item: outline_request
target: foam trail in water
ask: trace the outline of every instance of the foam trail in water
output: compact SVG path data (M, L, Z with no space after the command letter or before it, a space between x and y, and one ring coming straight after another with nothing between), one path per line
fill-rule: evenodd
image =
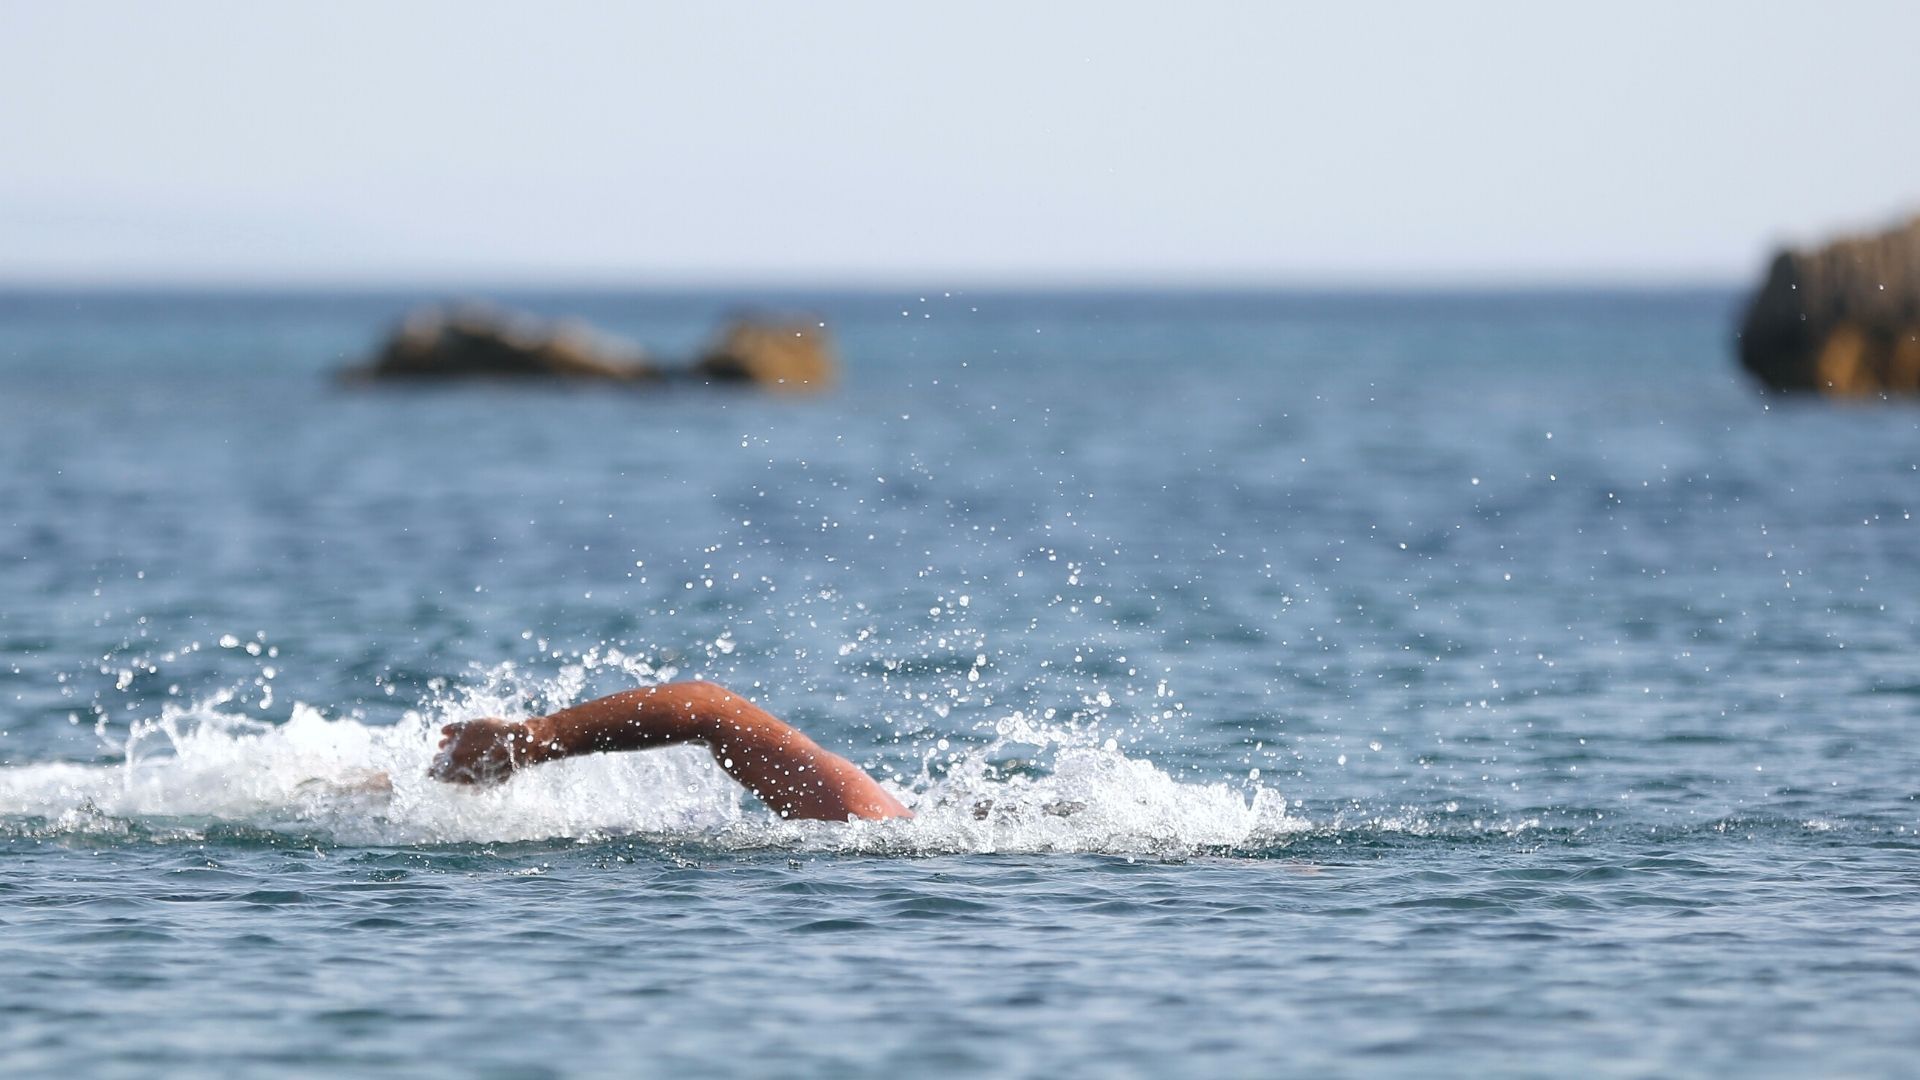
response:
M225 698L168 711L130 733L123 764L29 764L0 769L0 817L41 822L28 828L50 833L111 832L137 822L144 834L201 835L210 825L232 824L356 845L400 845L633 835L722 847L921 854L940 852L1100 852L1149 855L1268 847L1305 827L1286 815L1284 800L1265 792L1180 782L1147 761L1129 758L1111 743L1081 746L1082 736L1008 720L995 744L960 755L938 780L927 774L898 794L918 815L914 821L850 823L782 822L748 797L696 747L577 758L522 772L500 787L480 790L439 783L426 777L442 722L513 711L498 694L470 691L392 726L374 726L299 704L285 724L268 725L228 714ZM1013 747L1036 748L1052 767L1009 776L996 764Z

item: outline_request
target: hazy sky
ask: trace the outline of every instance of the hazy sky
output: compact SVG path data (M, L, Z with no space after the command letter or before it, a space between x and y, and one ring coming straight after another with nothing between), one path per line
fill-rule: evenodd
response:
M27 281L940 282L1223 282L1321 284L1748 279L1772 243L1883 223L1920 209L1920 3L1636 3L1572 4L684 3L71 4L0 0L0 280Z

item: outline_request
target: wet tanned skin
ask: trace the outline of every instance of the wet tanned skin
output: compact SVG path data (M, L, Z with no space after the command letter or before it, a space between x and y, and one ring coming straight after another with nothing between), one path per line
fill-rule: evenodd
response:
M711 682L684 682L634 689L520 723L491 718L447 724L430 775L446 782L481 785L501 783L516 770L547 761L588 753L636 750L684 742L702 742L725 771L783 817L828 820L907 818L913 814L856 765L820 747L805 735L740 696Z

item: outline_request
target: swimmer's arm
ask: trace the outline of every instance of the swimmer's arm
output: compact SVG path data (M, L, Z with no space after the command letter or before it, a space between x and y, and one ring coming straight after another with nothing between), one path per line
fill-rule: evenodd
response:
M466 782L492 782L516 768L580 754L644 749L683 742L703 742L723 769L784 817L830 819L910 817L909 811L854 764L818 746L806 736L740 696L709 682L672 683L626 691L515 725L485 720L502 728L479 736L504 748L505 766L496 778L482 774L481 768L435 767L438 778ZM468 757L458 747L464 733L450 726L443 754L458 763Z
M526 721L527 745L523 763L532 764L583 754L637 750L692 741L709 742L716 730L716 715L706 699L712 695L704 689L712 684L686 683L657 685L618 693ZM712 690L728 694L715 685Z

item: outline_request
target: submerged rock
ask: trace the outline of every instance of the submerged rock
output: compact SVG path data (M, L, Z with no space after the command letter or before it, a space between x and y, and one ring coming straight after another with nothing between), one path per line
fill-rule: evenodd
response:
M1740 329L1740 363L1769 389L1845 396L1920 395L1920 217L1880 234L1843 238L1814 251L1783 250L1773 260L1766 281L1752 299Z
M839 367L827 335L817 322L739 319L689 368L657 364L636 346L606 337L575 321L552 322L484 307L470 307L451 312L429 307L412 313L366 365L342 373L349 380L443 380L473 378L536 378L658 384L681 378L712 383L748 383L786 391L816 390L833 383Z

